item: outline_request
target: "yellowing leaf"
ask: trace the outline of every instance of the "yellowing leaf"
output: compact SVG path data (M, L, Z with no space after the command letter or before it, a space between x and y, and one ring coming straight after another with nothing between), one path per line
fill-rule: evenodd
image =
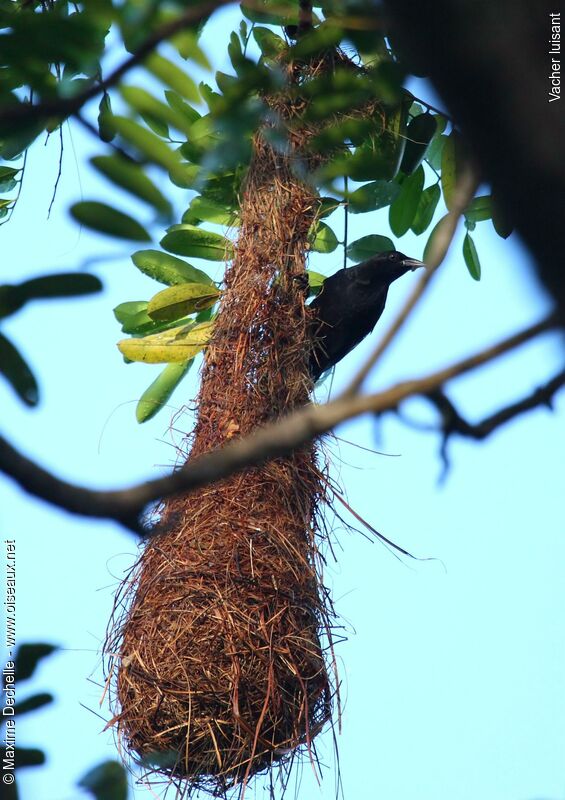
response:
M157 293L148 303L147 312L153 320L162 321L179 319L195 311L201 311L214 305L220 294L219 290L209 284L187 283L172 286Z
M117 344L119 350L130 361L149 363L178 363L188 361L192 358L206 346L212 334L214 323L209 321L204 323L179 326L159 333L150 335L143 338L134 338L122 340Z

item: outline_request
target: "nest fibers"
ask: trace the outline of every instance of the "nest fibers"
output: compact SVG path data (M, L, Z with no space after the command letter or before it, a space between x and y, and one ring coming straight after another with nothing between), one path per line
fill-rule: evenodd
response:
M110 634L106 649L114 658L115 722L122 743L151 769L177 784L180 792L202 789L219 794L277 763L285 765L302 749L314 758L313 739L331 719L334 688L331 651L331 606L321 581L317 508L324 495L316 444L308 444L288 458L278 458L216 484L165 502L160 522L124 587L118 604L126 609ZM309 230L320 206L311 188L297 179L291 166L293 143L288 154L276 153L258 134L241 208L241 224L234 261L225 274L225 288L213 338L206 355L190 458L206 453L306 403L312 386L307 369L309 345L304 273Z

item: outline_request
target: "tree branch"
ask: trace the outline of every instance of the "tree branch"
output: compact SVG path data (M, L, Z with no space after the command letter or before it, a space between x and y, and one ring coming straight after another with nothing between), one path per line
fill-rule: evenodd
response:
M27 492L69 512L91 517L112 519L137 532L142 532L141 517L148 504L174 494L191 491L250 466L260 464L269 459L285 456L311 440L326 433L343 422L366 412L380 413L397 408L402 401L413 395L429 395L447 382L488 362L555 327L557 323L556 315L551 316L473 355L425 377L399 383L379 393L367 395L345 393L332 402L321 406L309 405L284 418L222 448L190 461L172 474L121 490L97 491L63 481L20 453L0 436L0 470Z
M565 384L565 369L558 373L550 380L521 399L484 418L480 423L470 423L462 417L452 402L440 388L424 395L437 409L440 413L442 418L441 430L445 441L454 434L480 441L486 438L497 429L511 420L539 406L546 406L551 409L554 396Z
M197 24L216 10L233 0L208 0L197 7L191 6L176 18L166 23L145 40L133 54L122 62L109 76L73 97L63 98L36 104L22 103L18 105L6 106L0 110L0 124L9 122L25 123L58 116L66 118L78 112L89 101L101 93L116 85L130 70L139 65L161 43L188 27Z

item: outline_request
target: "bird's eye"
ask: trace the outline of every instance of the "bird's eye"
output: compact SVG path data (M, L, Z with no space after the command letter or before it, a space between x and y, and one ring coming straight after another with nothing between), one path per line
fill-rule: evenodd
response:
M392 261L396 260L396 254L395 252L391 252L388 257L389 260Z

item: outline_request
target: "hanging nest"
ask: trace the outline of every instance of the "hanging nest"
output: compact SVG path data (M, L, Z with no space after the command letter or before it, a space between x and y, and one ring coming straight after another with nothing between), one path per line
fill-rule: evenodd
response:
M334 689L323 652L331 646L331 610L321 579L317 509L323 495L316 444L310 444L291 455L245 471L212 486L165 502L159 523L124 587L118 604L127 609L109 636L106 650L114 655L118 673L114 681L117 730L127 749L174 780L186 779L192 787L219 793L280 761L287 761L302 744L312 755L313 739L331 718ZM310 188L297 180L291 168L292 156L276 154L258 134L242 204L241 226L234 259L225 276L225 291L204 367L190 458L206 453L308 402L311 383L308 373L308 312L305 306L305 258L308 234L320 204Z
M332 649L333 610L323 583L319 507L326 499L317 443L310 443L286 458L279 458L163 504L159 523L118 596L116 620L107 639L116 726L121 743L147 768L189 791L200 788L219 795L277 764L285 766L300 752L315 760L314 738L331 720L337 690ZM309 233L321 206L315 190L296 176L320 165L322 157L307 149L308 141L316 132L289 123L288 150L277 153L258 132L241 204L241 225L212 340L206 352L189 459L195 458L307 404L312 385L308 370L310 347L305 268ZM270 102L281 118L295 113L283 97Z

